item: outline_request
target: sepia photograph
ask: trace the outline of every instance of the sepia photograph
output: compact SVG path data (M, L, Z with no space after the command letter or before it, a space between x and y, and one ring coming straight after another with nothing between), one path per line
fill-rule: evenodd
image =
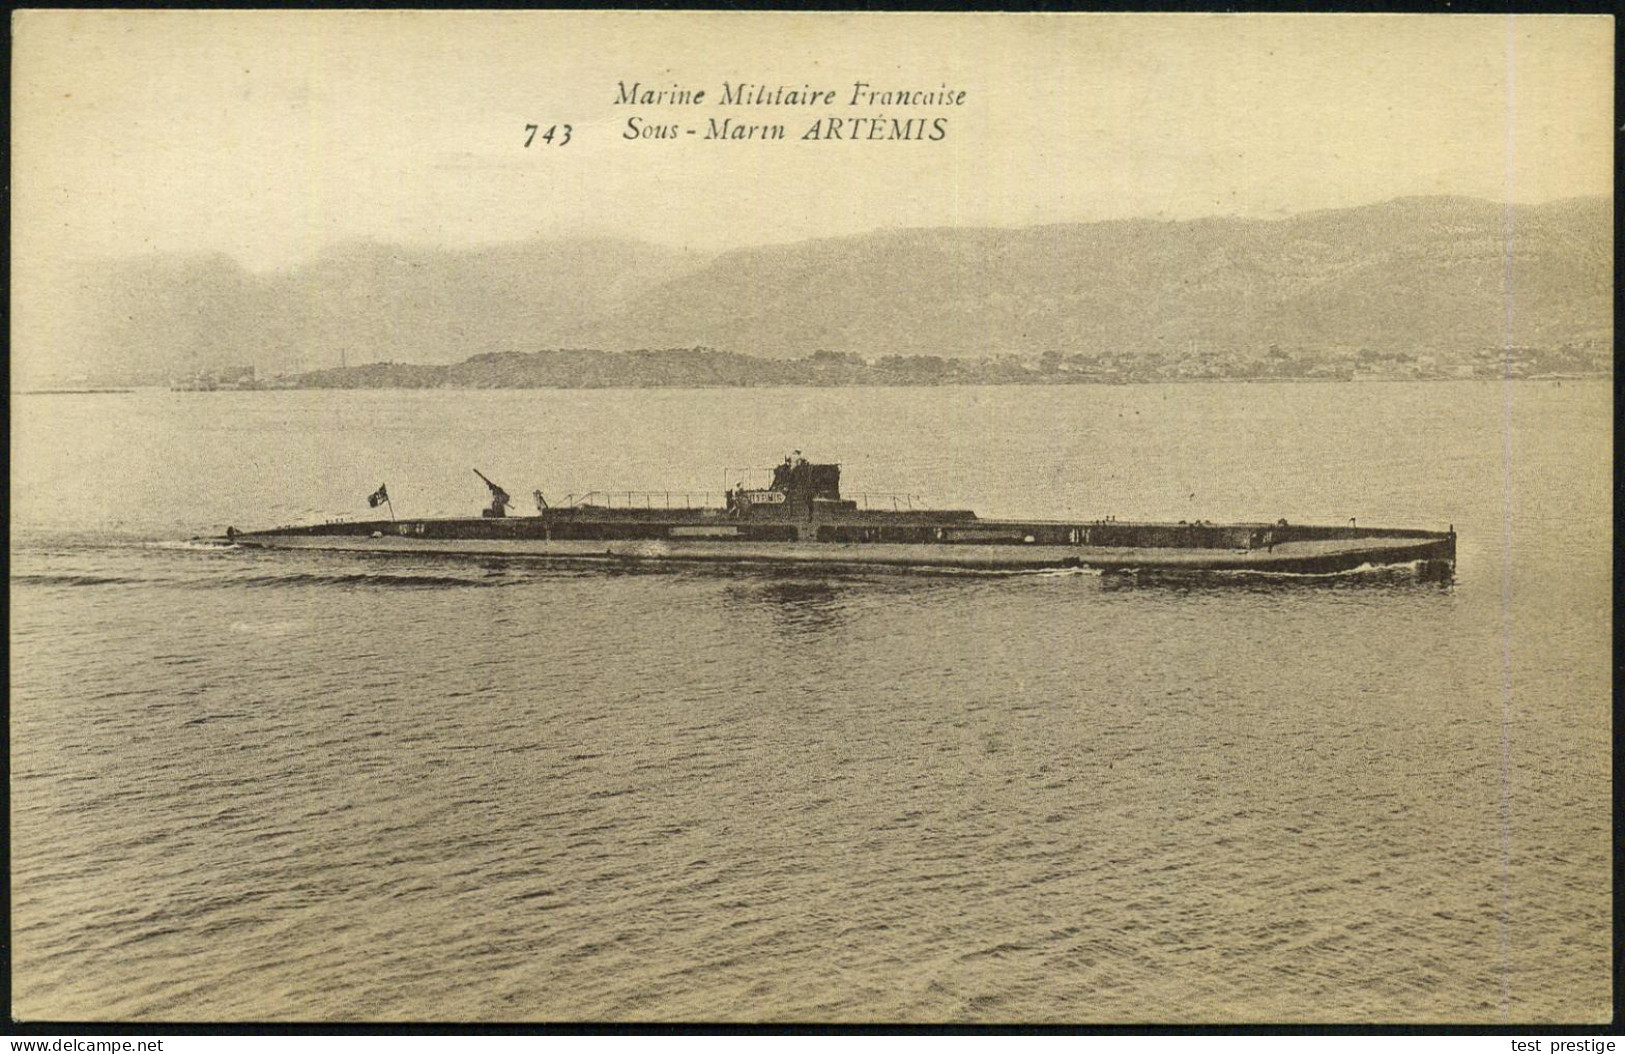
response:
M1602 15L25 9L11 13L9 907L11 1028L53 1025L1608 1026L1615 1018L1612 660L1615 21Z

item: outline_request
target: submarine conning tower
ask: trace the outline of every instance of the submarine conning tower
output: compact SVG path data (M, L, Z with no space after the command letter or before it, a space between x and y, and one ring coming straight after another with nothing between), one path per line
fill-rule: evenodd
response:
M839 491L840 464L809 462L797 452L772 469L772 478L768 488L752 490L742 487L727 492L727 508L736 515L757 519L779 519L808 520L820 514L848 512L856 510L856 502L842 499Z
M810 463L798 453L774 468L771 489L785 493L788 500L822 499L828 501L840 501L839 483L840 475L840 465L833 463Z

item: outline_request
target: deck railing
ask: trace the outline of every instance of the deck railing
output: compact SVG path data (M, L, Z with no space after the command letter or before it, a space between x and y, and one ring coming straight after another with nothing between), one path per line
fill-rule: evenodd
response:
M632 509L688 509L721 508L726 505L722 492L698 491L680 491L592 490L584 493L571 493L566 495L563 507L570 508L590 504L598 507Z
M591 504L598 507L626 509L678 509L723 508L727 503L722 492L689 491L591 490L583 493L572 492L566 495L562 507L568 508ZM920 495L897 492L859 492L845 497L857 501L859 508L867 510L923 511L929 508Z
M860 509L889 509L893 511L923 511L929 508L920 495L890 492L859 492L846 497L857 501Z

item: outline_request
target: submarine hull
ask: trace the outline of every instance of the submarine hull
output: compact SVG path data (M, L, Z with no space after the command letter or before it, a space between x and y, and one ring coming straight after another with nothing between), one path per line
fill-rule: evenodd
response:
M1179 525L1139 525L1146 537L1137 539L1130 525L1114 525L1112 544L1083 543L1079 528L1064 528L1061 545L1039 537L1040 525L1008 526L996 543L962 539L924 542L776 539L748 537L689 537L674 535L635 537L557 537L558 530L528 531L518 518L505 521L445 520L361 523L326 528L297 528L232 534L230 540L242 546L382 554L427 554L621 562L664 561L700 563L871 566L981 570L1089 568L1105 571L1167 570L1334 574L1364 567L1421 563L1446 570L1455 564L1455 535L1418 531L1356 532L1338 528L1296 528L1291 539L1256 547L1162 544ZM976 521L986 534L997 524ZM1256 537L1257 526L1242 532Z
M379 553L414 553L569 560L684 561L693 563L868 566L985 570L1087 568L1109 571L1247 571L1329 575L1363 567L1420 563L1437 571L1455 565L1455 533L1417 530L1299 525L1286 522L1218 524L1203 521L1171 523L982 519L969 509L913 509L911 499L892 496L892 509L862 507L839 493L840 465L809 463L798 454L775 468L769 488L728 490L724 506L671 506L672 495L643 494L644 508L636 507L637 492L592 491L583 499L552 508L537 491L538 514L511 517L508 493L475 470L492 494L492 505L479 517L333 522L242 533L228 528L227 539L246 546ZM388 496L381 486L370 503ZM621 492L627 503L614 506Z

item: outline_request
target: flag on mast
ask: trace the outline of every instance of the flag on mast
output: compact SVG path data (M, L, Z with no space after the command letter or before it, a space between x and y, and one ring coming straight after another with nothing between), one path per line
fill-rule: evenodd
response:
M375 508L380 505L390 501L386 484L381 484L379 488L367 498L369 507Z

